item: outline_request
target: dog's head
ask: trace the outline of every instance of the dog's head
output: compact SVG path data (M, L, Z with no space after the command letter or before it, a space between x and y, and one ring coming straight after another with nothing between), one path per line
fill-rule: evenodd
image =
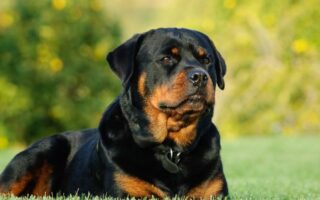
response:
M148 127L155 140L160 143L167 139L171 140L181 146L185 146L191 143L196 136L197 125L202 116L207 112L211 112L215 101L215 96L216 84L220 89L224 89L224 76L226 72L226 66L224 60L213 44L207 36L199 32L186 29L167 28L154 30L141 34L135 36L117 48L106 57L112 69L120 78L125 90L133 94L133 104L144 113L149 122Z

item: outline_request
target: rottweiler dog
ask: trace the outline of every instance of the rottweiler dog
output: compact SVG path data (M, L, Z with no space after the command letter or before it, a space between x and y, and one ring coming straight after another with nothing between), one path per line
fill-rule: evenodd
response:
M220 155L220 138L218 130L212 122L215 100L215 92L217 88L224 89L224 76L226 72L226 63L210 39L203 33L188 29L166 28L160 28L136 35L107 55L107 60L111 68L122 81L123 88L122 92L107 109L103 115L98 128L61 133L38 141L25 150L15 156L2 173L0 179L0 193L19 196L30 195L53 195L86 194L116 197L149 197L153 196L159 198L179 196L194 198L224 197L228 195L228 190Z

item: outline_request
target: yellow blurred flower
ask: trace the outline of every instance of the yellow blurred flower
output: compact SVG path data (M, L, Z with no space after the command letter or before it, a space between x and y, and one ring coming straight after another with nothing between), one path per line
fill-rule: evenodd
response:
M91 0L90 2L90 6L92 10L96 11L100 11L102 7L101 4L100 0Z
M94 53L95 59L99 60L105 57L107 49L108 49L108 41L104 40L100 42L95 46L94 51Z
M236 0L224 0L224 7L228 9L230 9L230 10L235 8L237 4Z
M66 4L66 0L52 0L52 7L57 10L63 10L65 8Z
M53 117L57 119L61 119L65 114L65 110L62 106L58 105L54 106L50 111L50 115Z
M8 139L6 137L2 136L0 136L0 149L3 149L7 147L9 143Z
M51 38L54 36L54 30L49 26L42 26L40 29L40 35L44 38L50 39Z
M49 65L50 63L50 70L55 73L56 73L62 70L63 66L63 64L62 60L61 60L58 58L54 58L50 61Z
M309 49L309 45L307 41L304 39L297 39L294 41L293 42L291 46L292 49L295 53L300 54L304 53Z
M0 13L0 28L6 28L12 25L14 21L14 17L9 13L3 12L4 13Z

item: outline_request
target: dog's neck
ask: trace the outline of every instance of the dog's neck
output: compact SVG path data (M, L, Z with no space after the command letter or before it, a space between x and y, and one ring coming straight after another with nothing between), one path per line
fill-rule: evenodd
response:
M150 129L150 119L154 124L162 121L156 118L148 119L145 111L138 108L133 104L130 93L124 93L113 103L109 107L102 119L99 128L104 144L108 146L107 143L112 142L112 139L103 137L108 137L108 132L112 133L113 131L109 129L119 123L118 121L127 120L127 125L118 128L130 129L131 134L129 136L133 138L133 142L140 148L147 148L154 152L154 156L161 162L164 169L173 174L177 173L181 170L180 165L180 161L185 156L193 152L193 149L197 148L201 138L204 133L209 133L208 129L211 124L211 119L212 113L208 112L205 117L193 119L173 113L167 117L160 113L153 116L160 118L165 117L165 126L159 126L159 130L164 129L166 136L162 142L157 141L154 136L154 130ZM187 134L196 134L190 136L192 137L191 143L185 146L177 145L174 139L179 140L179 137L191 137ZM179 135L177 137L173 134ZM127 130L122 132L128 132Z
M145 102L144 108L143 112L149 122L148 126L150 131L155 139L159 143L163 143L166 139L171 140L177 145L183 148L188 146L192 144L192 143L196 137L197 133L197 125L200 117L199 113L195 114L180 113L174 110L164 111L160 110L152 105L150 102Z
M153 107L150 103L146 102L142 107L145 109L140 109L135 106L132 99L132 94L128 91L123 93L120 97L120 106L124 116L126 118L134 140L140 147L155 146L163 144L165 141L170 140L181 149L187 149L194 144L201 134L200 132L205 132L206 128L210 124L213 110L210 108L200 116L190 114L186 115L175 112L163 112ZM199 128L199 124L201 124L201 128ZM203 123L204 120L207 123Z

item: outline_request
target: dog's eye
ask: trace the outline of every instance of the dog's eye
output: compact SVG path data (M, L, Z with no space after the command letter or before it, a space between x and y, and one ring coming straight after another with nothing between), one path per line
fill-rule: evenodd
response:
M171 56L166 56L162 58L161 61L163 64L168 65L172 65L173 64L173 60Z
M200 59L201 63L202 63L206 65L210 64L211 62L210 58L208 57L204 57Z

